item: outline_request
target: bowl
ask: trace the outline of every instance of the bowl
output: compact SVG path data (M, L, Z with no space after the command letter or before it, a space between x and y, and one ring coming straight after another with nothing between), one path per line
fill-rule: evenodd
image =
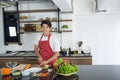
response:
M43 69L42 68L36 67L32 68L28 68L30 69L30 73L34 73L39 72Z
M26 69L28 70L21 71L23 77L24 76L29 76L30 74L30 69Z
M5 63L6 67L11 68L15 67L16 65L17 67L17 62L13 61L15 62L10 61Z
M11 73L13 77L14 76L20 76L21 74L21 72L20 71L16 71Z
M37 67L33 68L30 68L23 71L22 72L22 76L28 76L32 73L40 72L42 69Z
M48 69L49 67L49 65L47 64L43 66L40 67L43 69Z
M77 74L77 72L75 72L67 74L60 73L56 72L57 75L67 76L71 76L72 75Z

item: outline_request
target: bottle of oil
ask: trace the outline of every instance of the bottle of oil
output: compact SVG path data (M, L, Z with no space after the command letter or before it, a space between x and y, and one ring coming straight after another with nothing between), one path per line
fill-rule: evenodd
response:
M69 48L69 56L71 56L71 48Z

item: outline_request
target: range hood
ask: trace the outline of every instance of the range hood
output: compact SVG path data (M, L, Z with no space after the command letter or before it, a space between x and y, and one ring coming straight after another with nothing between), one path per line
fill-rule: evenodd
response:
M73 13L73 0L52 0L52 2L62 11L60 12L67 13Z
M120 5L120 0L95 0L96 4L96 7L95 11L98 12L112 13L120 13L120 7L119 9Z

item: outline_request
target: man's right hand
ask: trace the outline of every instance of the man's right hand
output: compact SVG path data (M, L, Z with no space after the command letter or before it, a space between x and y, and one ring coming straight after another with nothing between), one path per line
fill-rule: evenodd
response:
M43 59L41 58L43 57L39 58L38 57L38 62L41 63Z

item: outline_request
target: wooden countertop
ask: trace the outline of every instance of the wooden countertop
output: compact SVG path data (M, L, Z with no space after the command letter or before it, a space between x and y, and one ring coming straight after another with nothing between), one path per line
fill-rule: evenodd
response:
M18 57L16 56L21 57L36 57L35 53L33 52L35 51L15 51L17 52L13 52L0 54L0 57ZM61 55L58 57L93 57L90 55L86 55L88 56L82 55L78 53L79 54L73 55L68 56L70 55L67 56L61 56Z

